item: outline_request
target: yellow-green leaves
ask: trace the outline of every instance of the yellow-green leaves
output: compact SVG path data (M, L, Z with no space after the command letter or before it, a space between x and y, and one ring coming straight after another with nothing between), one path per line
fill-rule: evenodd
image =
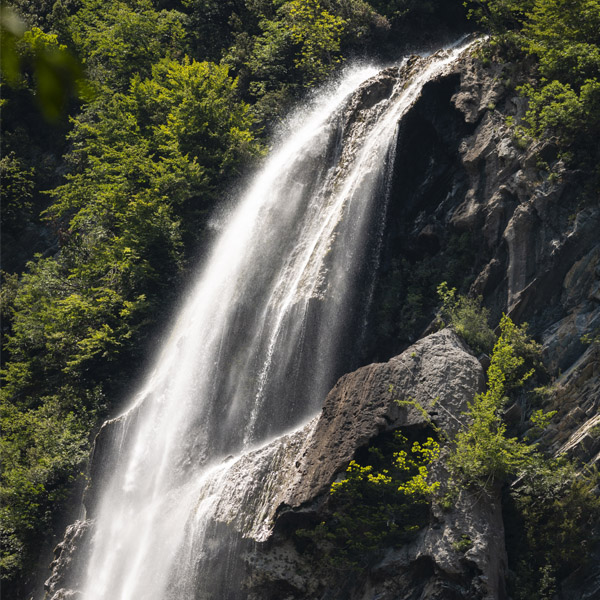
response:
M600 131L600 0L528 0L522 3L511 0L481 0L472 3L473 13L481 23L493 33L492 45L503 47L507 55L522 60L524 53L536 61L538 79L518 88L529 101L529 107L524 124L516 132L522 139L547 137L553 139L566 159L577 157L579 170L584 165L592 171L597 171L598 153L597 139Z
M80 9L68 18L68 27L76 49L84 61L91 80L104 92L126 91L132 77L136 74L148 77L153 64L164 57L176 58L183 56L185 31L183 25L186 16L175 10L155 10L150 0L115 1L99 0L85 0Z
M525 368L525 353L536 345L526 335L526 326L518 327L504 314L500 323L500 335L495 345L487 373L488 383L486 392L477 395L469 408L469 424L456 435L454 452L450 457L448 463L451 469L460 480L466 484L474 484L488 486L501 482L514 475L525 466L533 451L533 447L515 438L508 438L501 412L510 390L521 386L533 373L533 369Z
M361 486L373 486L380 489L386 487L391 491L395 490L408 497L415 495L424 499L435 491L440 484L436 482L427 483L428 473L428 466L439 457L440 446L433 438L429 437L422 443L415 441L410 445L406 437L396 431L395 444L402 448L392 454L391 458L386 458L380 448L371 448L370 453L381 466L378 470L373 465L362 466L352 459L346 471L347 477L343 480L334 482L330 489L331 494L344 495L361 495L364 493L357 488Z
M148 78L127 76L128 64L119 72L126 48L115 48L113 75L122 82L127 74L125 91L100 96L74 120L66 183L51 190L52 203L43 214L58 234L53 256L36 256L19 280L11 280L4 294L10 305L2 308L11 315L11 328L5 349L4 398L8 408L5 426L15 434L5 438L5 451L16 464L5 475L6 497L14 498L14 508L5 512L3 525L9 549L4 557L9 578L33 550L31 529L40 540L45 534L45 515L66 493L72 472L88 442L92 420L78 418L95 411L99 388L115 397L122 389L123 373L132 371L144 351L151 322L159 321L184 265L184 237L192 248L201 238L207 211L213 206L225 181L231 181L245 160L261 151L251 132L252 120L247 105L237 98L237 83L224 66L190 60L159 59L148 71ZM2 163L3 174L9 174L14 200L4 216L23 215L27 206L15 207L17 201L28 202L31 174L9 154ZM63 438L39 437L33 429L61 421L65 429ZM30 44L58 43L54 37L35 32ZM41 487L32 489L27 480L40 473ZM37 419L38 411L46 411L49 418ZM70 456L63 456L62 447L71 449ZM143 11L127 23L144 18Z
M315 530L298 532L302 536L311 539L325 557L325 563L341 570L360 570L368 566L375 559L382 548L401 544L411 537L425 522L428 514L430 497L439 488L439 482L429 482L429 465L439 457L440 445L431 437L411 442L399 431L395 431L393 435L379 441L377 446L369 448L369 464L364 466L353 460L349 463L343 479L332 484L330 490L333 513L328 521L321 523Z
M17 15L9 8L3 5L0 9L0 19L1 45L0 64L3 75L11 82L15 82L19 79L21 58L17 50L17 43L22 37L26 29L25 25Z
M449 288L445 281L438 285L437 292L439 298L442 303L438 319L441 325L450 327L477 353L489 353L494 345L495 341L495 334L489 326L489 310L481 306L482 298L471 298L457 294L455 288Z
M340 62L340 42L346 23L342 18L333 15L323 8L318 0L293 0L282 7L288 18L286 25L289 31L293 43L299 46L294 61L295 66L304 76L306 82L309 86L320 81L329 74L335 65Z

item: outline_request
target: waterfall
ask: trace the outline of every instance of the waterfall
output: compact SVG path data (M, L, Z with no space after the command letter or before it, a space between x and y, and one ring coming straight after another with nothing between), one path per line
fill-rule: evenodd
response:
M236 549L247 540L266 540L275 511L295 475L293 465L311 434L313 419L336 378L354 365L374 285L399 121L418 96L423 85L458 57L464 45L378 72L376 68L353 69L288 121L285 134L230 214L155 363L155 367L125 413L104 426L96 446L93 488L86 505L94 530L83 576L71 585L87 600L243 599L236 570Z

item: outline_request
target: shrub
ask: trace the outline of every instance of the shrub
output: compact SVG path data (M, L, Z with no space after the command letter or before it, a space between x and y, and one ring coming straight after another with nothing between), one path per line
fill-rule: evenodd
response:
M469 405L469 425L456 435L454 451L449 459L449 465L452 472L466 485L476 484L487 488L497 482L503 482L515 474L527 464L533 451L533 447L514 438L506 438L506 426L502 419L501 410L507 399L506 394L511 390L521 386L533 373L533 369L525 369L526 361L520 350L529 348L531 344L524 327L518 327L504 314L500 323L500 336L495 344L487 374L488 384L486 392L476 395L473 403Z
M519 481L512 486L509 497L509 521L513 521L511 529L519 533L508 540L509 559L516 574L514 597L518 600L543 600L552 598L556 582L585 562L591 548L594 528L600 523L600 499L593 491L599 480L597 472L580 473L575 465L564 458L547 459L537 456L524 470Z
M312 530L298 530L299 535L312 541L313 549L318 549L320 557L324 555L326 565L342 571L360 571L372 564L382 548L399 545L410 539L427 520L430 496L439 486L438 482L428 483L429 465L439 457L440 445L430 436L424 441L410 441L399 431L395 431L391 441L369 449L370 465L362 466L354 459L346 469L345 478L332 484L330 491L331 517Z
M489 326L489 310L481 306L481 298L470 298L456 294L456 288L449 289L446 282L442 282L437 288L437 292L442 304L438 318L439 323L443 326L450 326L474 351L488 354L494 346L495 334Z

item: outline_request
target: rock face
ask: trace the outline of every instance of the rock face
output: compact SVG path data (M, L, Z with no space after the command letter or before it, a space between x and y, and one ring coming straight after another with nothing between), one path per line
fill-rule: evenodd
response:
M437 425L451 437L456 432L463 412L467 411L467 404L484 385L483 369L475 357L468 353L460 340L448 329L422 339L405 352L386 363L369 365L342 377L328 395L312 437L312 442L301 462L299 482L292 491L288 503L292 506L299 506L327 490L337 473L345 468L358 449L382 432L404 427L425 426L429 423L419 406L426 410Z
M69 588L71 580L78 578L85 563L85 549L88 545L93 526L92 521L77 521L67 528L63 541L57 545L54 551L54 560L50 566L52 573L45 583L45 587L49 600L64 600L81 597L78 592Z
M587 345L584 339L597 339L600 329L600 203L598 190L591 190L579 173L564 166L551 142L537 142L524 150L505 121L508 115L518 122L525 114L526 104L509 85L511 65L483 67L477 59L465 55L450 72L430 82L400 127L394 181L380 279L372 316L372 340L367 356L388 356L399 352L419 337L432 318L436 284L443 280L481 297L492 312L493 323L505 312L517 323L528 322L530 333L543 344L545 363L554 382L550 388L545 408L558 411L546 441L557 452L578 429L585 427L600 411L598 343Z
M551 452L567 454L591 465L600 463L600 344L586 344L581 337L597 338L600 327L600 205L597 192L589 194L578 173L563 166L550 142L523 149L506 124L507 114L517 121L525 115L526 103L508 86L511 66L484 68L476 58L465 57L454 69L426 85L418 101L400 125L382 265L371 318L372 338L364 356L383 358L397 353L419 338L431 319L432 292L443 279L481 296L497 322L504 311L518 323L529 322L532 335L543 343L544 359L553 381L548 387L543 409L558 411L542 441ZM294 524L323 510L325 491L359 448L388 428L424 426L423 415L409 405L399 406L394 400L416 400L442 428L452 432L464 404L481 384L481 371L473 357L454 351L461 344L446 333L424 338L389 362L372 364L341 378L327 399L310 446L299 465L300 478L283 507L272 540L249 558L249 598L255 600L276 598L421 599L504 598L506 574L504 530L499 497L472 497L465 491L449 512L434 505L430 523L413 543L399 550L388 549L387 557L360 582L349 586L341 595L316 578L289 540ZM559 582L557 599L598 598L600 575L593 565ZM513 417L518 426L527 408L516 404ZM443 468L436 476L444 480Z
M433 505L429 523L409 545L387 549L383 560L366 575L341 590L316 573L294 541L294 530L327 514L327 489L352 458L380 434L400 427L426 431L431 421L452 437L460 423L467 404L483 386L483 367L455 335L446 330L423 338L436 304L435 287L443 279L483 298L496 322L504 311L519 323L529 321L531 334L543 343L544 357L553 380L547 391L543 409L557 411L542 441L551 452L568 454L590 464L600 464L600 344L587 344L580 338L597 336L600 326L600 202L586 191L584 182L558 160L551 143L522 149L506 124L506 115L520 120L526 111L525 103L508 84L510 66L485 68L475 58L465 57L446 73L429 83L400 126L379 278L370 317L371 333L365 344L363 364L378 360L342 377L329 394L317 422L301 444L277 489L276 502L260 535L244 551L245 593L248 600L473 600L506 598L507 562L499 491L482 496L463 491L450 508ZM90 527L85 523L70 531L57 549L54 572L47 584L50 599L70 598L65 582L76 565L70 558ZM598 567L573 574L559 585L559 600L600 597ZM398 71L390 68L356 101L372 106L388 94ZM442 460L433 476L443 482L447 476ZM526 407L516 405L512 418L518 423ZM102 465L97 463L96 479L102 478ZM543 162L555 170L552 178Z
M288 590L288 598L307 599L322 598L369 599L422 598L437 599L501 599L505 597L504 584L506 561L500 501L497 495L484 496L463 491L450 508L434 507L430 523L413 542L399 549L389 548L383 561L364 579L343 588L315 576L287 535L310 515L318 521L326 507L329 488L337 473L344 470L355 454L383 432L399 428L406 430L427 429L433 423L450 437L456 432L468 403L484 387L483 369L478 360L470 354L456 335L449 330L443 330L419 341L405 352L385 363L366 366L341 378L328 396L310 440L297 466L296 482L279 511L280 516L272 540L247 557L249 598L278 599L282 589ZM443 481L447 476L440 464L434 476Z

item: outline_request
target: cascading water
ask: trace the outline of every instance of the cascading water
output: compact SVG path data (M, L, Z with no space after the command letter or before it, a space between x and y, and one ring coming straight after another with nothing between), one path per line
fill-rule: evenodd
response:
M243 597L235 570L235 554L241 538L265 539L276 507L293 476L291 467L310 435L312 418L338 375L351 367L371 295L385 215L389 174L394 152L396 126L428 80L440 72L463 50L456 48L410 64L373 84L364 83L378 72L368 67L349 72L333 91L323 92L310 109L289 122L287 138L272 154L228 220L145 385L124 415L106 424L95 447L94 488L85 503L93 524L93 536L83 580L72 583L85 600L224 599ZM296 433L282 434L296 427Z

